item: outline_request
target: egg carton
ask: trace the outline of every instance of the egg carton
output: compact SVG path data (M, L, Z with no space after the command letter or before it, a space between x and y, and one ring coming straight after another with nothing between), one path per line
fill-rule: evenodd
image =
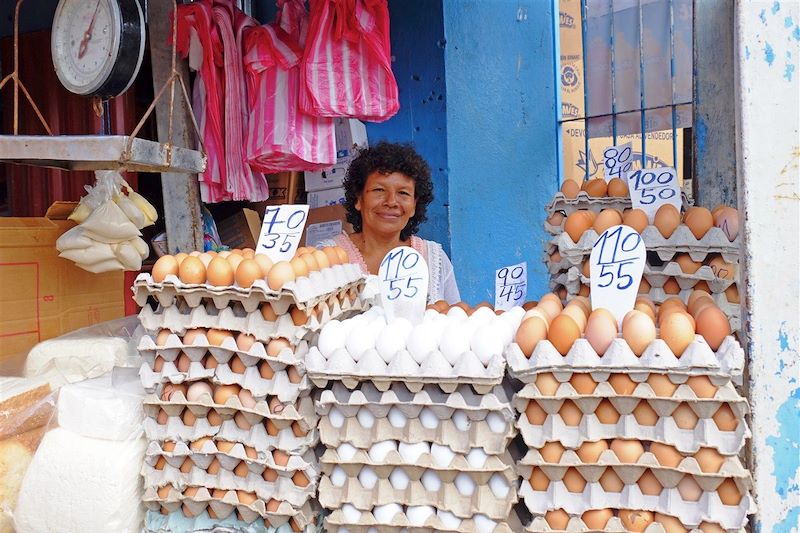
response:
M542 515L534 517L524 530L527 533L624 533L628 532L619 517L615 516L611 518L604 529L600 530L594 528L590 528L577 516L571 517L566 529L552 529ZM669 533L660 523L653 523L643 530L643 533ZM746 529L743 527L727 529L727 533L746 533ZM687 533L704 533L699 528L687 528Z
M356 509L352 509L351 513L361 513L357 520L353 520L353 516L348 517L342 509L335 509L325 517L325 529L330 533L428 533L446 532L451 533L511 533L520 530L520 525L513 523L513 516L507 521L495 521L485 516L480 515L471 517L467 519L460 519L445 511L440 513L450 515L446 521L435 512L423 521L410 519L407 515L408 507L400 507L400 511L387 520L380 520L375 517L374 510L361 512Z
M703 521L717 522L725 529L731 528L736 529L744 527L749 515L756 511L755 503L749 492L743 491L741 500L737 506L724 506L716 492L703 492L698 501L684 501L677 488L665 489L658 495L652 496L643 494L637 485L626 485L620 493L607 492L599 482L587 483L582 493L570 493L561 481L551 482L546 491L534 491L528 480L523 479L520 486L519 495L532 514L543 514L549 510L563 508L568 514L581 514L587 510L600 508L637 509L666 514L678 518L682 523L697 524Z
M278 449L291 453L303 453L317 443L319 437L316 427L312 427L299 437L295 432L295 422L280 420L273 422L275 428L272 433L268 432L265 424L255 424L247 430L237 426L234 420L226 419L218 426L211 425L206 417L198 418L192 426L187 426L179 416L169 416L165 424L160 423L149 415L143 422L143 426L147 440L163 441L168 440L193 441L205 437L215 437L220 440L238 442L262 452Z
M257 499L248 505L240 501L235 491L228 491L222 499L212 497L210 491L205 487L199 487L194 497L187 497L172 486L166 498L160 498L153 487L145 489L143 499L144 504L147 509L153 511L165 510L170 513L179 511L184 504L194 517L209 509L220 519L224 519L235 512L244 521L250 523L261 517L271 527L279 527L293 519L295 524L301 528L314 523L316 513L310 501L298 508L282 500L275 511L266 511L267 502L261 499Z
M188 329L199 328L216 329L246 333L252 335L262 342L281 337L288 339L293 344L305 339L333 319L345 318L364 311L370 307L371 303L361 297L361 293L357 293L356 297L351 300L349 294L343 298L332 297L312 308L303 309L309 319L305 325L297 326L290 315L285 312L277 316L277 321L266 320L259 309L248 313L241 302L232 302L229 306L219 309L212 302L206 301L204 305L191 307L183 299L174 305L166 306L145 304L138 315L144 329L154 335L162 329L167 329L182 336Z
M225 532L234 531L238 533L295 533L290 524L286 523L276 528L264 523L263 519L259 518L249 523L237 519L234 513L223 519L211 518L206 511L195 517L186 517L181 510L175 512L163 514L157 511L147 511L143 529L144 533L184 533L188 532L213 531ZM310 524L301 530L302 533L322 533L322 521L316 524Z
M378 478L388 479L393 471L400 468L414 481L420 480L425 472L430 470L436 472L444 482L449 482L460 473L464 473L474 481L485 484L496 473L509 482L515 479L514 462L509 452L498 455L481 455L452 453L443 450L433 451L415 450L421 453L410 459L404 459L397 449L381 450L384 455L380 456L374 447L369 451L352 447L345 451L341 446L336 449L327 449L320 458L321 472L330 477L335 469L339 468L349 477L357 477L360 471L366 466L372 469Z
M260 475L250 471L245 477L240 477L230 470L221 469L218 473L213 475L196 466L187 472L183 472L177 468L168 464L161 470L157 470L146 463L141 471L144 479L144 488L152 487L157 488L167 485L172 485L176 487L195 486L202 486L210 489L239 490L255 493L260 499L267 501L273 498L279 498L295 507L300 507L316 495L318 477L309 477L309 484L304 487L297 486L290 477L279 476L272 482L267 481Z
M349 443L358 448L368 449L376 442L387 440L394 440L412 444L423 442L434 443L450 447L456 453L469 453L472 448L481 447L488 455L502 454L516 433L513 417L509 419L502 419L502 423L493 428L487 421L483 420L470 423L465 429L458 427L451 419L445 419L436 427L427 427L417 418L410 418L402 428L392 425L388 418L373 418L363 425L358 417L343 417L339 419L325 415L320 418L318 427L321 441L325 446L335 448L344 443Z
M576 266L580 267L584 259L576 255L571 257L561 256L560 261L552 262L551 255L558 249L556 245L553 244L553 240L545 244L545 252L543 255L543 261L547 268L548 272L552 275L558 275L559 273L566 272L571 268ZM587 253L586 258L590 257Z
M356 388L360 382L371 382L381 391L388 390L395 382L404 382L409 388L416 387L418 391L426 384L437 384L448 393L457 389L459 385L470 384L480 393L486 393L502 381L505 369L505 358L501 355L492 356L485 367L472 351L466 352L460 356L455 364L451 365L440 351L432 352L422 364L416 362L407 350L400 350L388 364L380 357L375 349L368 349L356 363L345 349L338 349L327 361L316 347L312 347L306 359L306 366L309 377L316 386L322 388L326 387L329 381L340 381L349 388Z
M606 450L601 453L596 463L583 463L573 450L565 450L558 463L550 463L544 460L538 450L532 449L517 463L517 470L522 479L530 479L533 467L539 467L550 481L561 481L569 468L575 468L588 483L597 483L607 468L611 468L625 485L634 485L648 469L664 488L675 488L685 475L690 475L705 492L714 492L725 479L733 479L741 491L748 491L753 487L750 473L736 456L727 457L717 473L703 473L695 457L687 457L675 468L661 466L655 456L650 452L645 452L636 463L625 463L619 460L613 450Z
M548 372L560 373L559 376L568 376L574 373L617 372L645 375L639 381L646 379L646 375L653 372L687 375L701 375L729 377L740 385L745 360L743 348L733 336L726 337L716 352L712 351L701 335L696 335L694 340L679 357L675 356L663 340L657 338L647 347L640 357L636 356L622 337L615 338L604 354L598 354L584 338L577 339L565 356L561 355L549 341L545 340L539 342L530 358L526 357L515 342L510 344L506 351L510 375L524 383L533 382L539 373ZM559 377L560 382L569 378Z
M550 202L544 207L548 217L557 211L561 211L567 215L579 210L590 210L598 213L604 209L614 208L621 212L633 206L630 197L596 197L590 196L584 191L580 191L575 199L567 199L560 191L555 194Z
M674 278L682 290L692 289L699 281L705 281L708 285L712 293L719 293L723 292L731 285L738 282L740 278L738 265L735 275L730 279L721 278L717 276L709 265L703 265L694 273L684 273L681 269L679 264L675 262L669 262L659 267L652 266L646 263L644 269L644 277L652 287L661 288L669 278ZM589 279L581 276L581 283L589 284Z
M170 274L161 283L156 283L149 273L140 273L133 282L133 298L142 308L150 297L154 298L164 307L174 305L177 299L182 299L191 307L197 307L203 304L203 299L210 299L219 310L228 307L232 301L241 302L247 312L255 311L261 302L270 301L277 314L285 314L292 303L301 309L308 309L336 294L353 289L361 293L366 279L358 265L351 264L332 266L288 282L279 291L271 290L264 279L256 280L250 288L243 288L236 286L218 287L205 284L185 284L177 276Z

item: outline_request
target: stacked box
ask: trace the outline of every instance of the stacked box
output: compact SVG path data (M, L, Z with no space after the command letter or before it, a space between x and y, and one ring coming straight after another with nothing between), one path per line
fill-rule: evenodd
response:
M323 269L284 285L279 292L271 289L260 279L249 288L184 284L172 274L157 284L148 273L139 275L133 284L134 298L141 307L140 320L148 334L143 336L138 347L143 360L139 375L148 394L145 400L145 430L149 443L142 471L145 486L144 501L149 510L145 528L152 531L192 531L224 527L244 531L310 531L318 529L315 497L321 469L314 448L318 441L311 383L307 378L304 359L309 350L308 339L328 321L360 312L369 305L361 297L364 279L356 265L344 264Z
M652 533L667 531L700 531L700 525L714 524L729 532L743 532L748 514L754 512L750 476L739 456L750 433L745 420L749 405L735 388L741 381L745 353L733 336L727 337L715 353L699 335L681 355L673 354L662 339L655 339L638 358L621 337L614 340L604 354L597 354L586 339L578 339L564 357L547 340L540 341L528 359L515 343L506 350L510 374L523 383L513 402L519 414L517 425L529 450L517 465L521 477L520 496L531 517L525 531L626 531L622 516L628 510L642 511L653 523L643 530ZM663 522L671 519L677 529L667 529ZM603 513L600 527L595 521Z
M327 531L453 531L485 533L519 531L509 520L511 507L517 501L515 464L507 450L515 431L509 391L502 384L505 371L504 348L511 342L523 313L521 307L498 316L489 308L479 308L468 318L461 308L452 308L447 316L429 308L421 324L414 326L402 317L387 323L380 309L374 308L363 315L324 327L306 358L309 377L317 386L326 387L317 403L320 437L326 449L321 459L320 504L331 511L326 518Z

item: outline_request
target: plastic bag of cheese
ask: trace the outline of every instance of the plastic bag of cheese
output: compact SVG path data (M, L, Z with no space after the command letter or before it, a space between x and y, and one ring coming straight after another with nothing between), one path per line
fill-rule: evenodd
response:
M135 368L115 368L112 372L97 378L63 386L59 391L55 417L48 426L24 476L12 515L16 533L76 533L107 531L123 533L140 531L143 525L144 509L141 503L143 490L140 473L146 448L142 424L144 391Z

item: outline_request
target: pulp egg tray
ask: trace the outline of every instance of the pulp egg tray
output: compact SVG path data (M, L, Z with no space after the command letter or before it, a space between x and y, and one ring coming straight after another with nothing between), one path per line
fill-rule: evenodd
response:
M593 528L589 528L578 516L572 516L565 530L551 528L542 515L534 517L524 530L527 533L625 533L628 531L623 525L619 517L615 516L611 517L605 528L601 530ZM651 523L642 533L668 533L660 523ZM736 528L734 529L726 529L727 533L746 533L745 528ZM701 529L687 527L687 533L703 533Z
M294 346L331 320L347 317L368 309L370 304L359 297L353 302L347 297L341 302L335 298L331 301L325 301L317 305L312 312L305 308L304 313L309 313L307 323L297 327L289 313L285 312L279 315L276 321L267 321L259 309L247 313L241 302L234 302L229 306L219 309L211 301L195 307L189 307L184 300L168 307L157 305L144 305L138 316L144 329L154 334L162 329L167 329L182 336L189 329L197 328L218 329L245 333L252 335L261 342L280 337L287 338Z
M622 463L611 449L602 452L596 463L584 464L573 450L565 450L559 463L548 463L541 456L538 450L532 449L517 463L517 471L524 480L531 477L533 467L539 467L550 481L561 481L569 468L575 468L587 483L597 483L607 468L611 468L625 485L635 485L640 477L648 470L654 475L662 487L670 489L677 486L685 475L690 475L705 492L714 492L725 479L733 479L743 493L752 488L750 473L736 456L727 457L717 473L703 473L694 457L686 457L677 468L663 467L651 452L645 452L635 464Z
M487 365L483 365L473 351L467 351L458 358L455 364L451 365L440 351L431 352L421 364L416 362L407 350L401 350L395 354L389 362L384 361L375 349L368 349L356 362L346 349L338 349L326 360L317 347L312 347L306 358L306 366L309 377L316 386L323 388L327 386L328 381L340 381L349 388L356 388L359 383L366 381L371 382L380 390L384 391L389 389L394 382L402 382L411 388L413 384L418 384L418 390L426 383L438 384L446 392L454 391L460 384L470 384L480 393L486 393L502 381L505 369L505 358L500 354L492 356Z
M419 418L408 418L403 426L394 426L388 418L376 418L369 410L359 411L360 416L346 417L336 407L332 407L330 414L321 417L318 428L321 442L328 447L336 448L343 443L348 443L358 448L369 449L376 441L395 440L410 444L425 442L447 446L457 453L469 453L472 448L481 447L488 454L502 454L516 433L513 417L508 419L494 412L487 415L488 419L473 421L466 426L458 427L453 420L447 419L441 420L434 428L432 424L423 424Z
M139 306L144 307L148 297L153 297L164 307L175 305L176 299L181 298L191 307L196 307L202 304L204 299L210 299L218 309L228 307L231 302L241 302L248 313L257 309L260 303L270 300L276 313L283 314L288 310L289 305L293 304L302 309L310 308L334 295L353 289L360 293L366 279L357 264L345 264L326 268L310 273L308 277L302 277L286 283L280 290L276 291L269 288L266 281L262 279L256 280L250 288L243 288L236 286L218 287L205 284L185 284L175 275L169 275L160 283L154 282L150 273L142 273L137 276L133 285L133 298Z
M167 464L162 470L158 470L146 463L142 470L145 487L160 487L170 484L174 486L202 486L210 489L237 490L254 493L262 500L267 501L273 498L279 498L295 507L300 507L316 495L318 472L310 472L306 475L310 482L304 487L300 487L293 482L291 477L279 476L272 481L266 481L260 474L250 471L243 477L236 474L231 470L221 469L218 473L213 475L196 465L187 472L183 472L178 468Z
M615 372L646 375L652 372L729 377L740 382L744 364L744 351L734 336L727 336L715 353L701 336L696 335L694 340L679 357L675 356L663 340L657 338L647 347L640 357L636 356L622 337L615 338L604 354L598 354L584 338L576 339L566 356L562 356L548 340L539 341L530 359L524 355L516 343L510 344L506 351L510 375L525 383L534 382L537 374L545 372L562 373L567 376L576 373Z
M192 497L185 496L172 485L166 498L159 498L155 488L147 488L144 492L143 501L146 508L153 511L165 510L170 513L179 511L184 504L194 517L210 508L219 519L224 519L235 512L245 522L252 522L260 517L272 527L279 527L292 519L298 527L302 528L314 522L316 514L310 501L297 508L285 501L281 501L275 511L267 511L266 506L267 502L261 499L257 499L249 505L239 501L236 491L228 491L222 499L212 497L210 492L206 487L200 486L196 494Z
M427 471L433 471L447 482L452 481L460 472L477 482L485 483L497 472L508 482L515 480L514 462L509 452L504 452L499 455L476 453L463 454L456 453L443 447L431 450L430 445L410 446L401 454L396 444L384 447L380 441L367 450L356 448L348 444L341 445L335 449L328 448L320 458L321 472L330 477L334 471L341 470L345 476L356 478L364 467L368 466L380 479L389 479L394 471L399 468L407 474L411 480L420 480Z
M199 515L191 518L184 516L183 511L179 510L171 513L163 514L157 511L147 511L143 529L144 533L183 533L197 531L218 531L222 532L233 531L237 533L295 533L288 522L276 528L264 523L261 517L250 523L238 520L234 512L224 519L210 517L205 511ZM317 524L308 524L301 533L322 533L322 520Z
M396 504L390 504L374 507L370 510L360 511L353 506L346 504L343 508L334 510L325 518L325 530L331 533L436 533L441 532L464 533L510 533L521 530L504 520L496 521L484 515L475 515L467 519L460 519L448 511L438 510L428 506L403 506Z
M749 492L743 489L741 501L735 506L724 505L716 492L702 492L698 501L684 501L677 488L664 488L659 495L644 495L636 484L625 486L620 493L607 492L599 482L587 483L582 493L570 493L562 481L551 482L546 491L534 491L528 479L523 479L520 486L519 494L532 514L541 515L550 510L562 508L569 514L581 514L587 510L605 508L638 509L670 515L679 519L682 523L697 524L703 521L716 522L726 529L738 529L744 527L749 514L755 513L755 503Z
M737 282L740 278L738 264L736 267L736 271L730 280L718 276L709 265L703 265L698 270L693 273L686 273L682 271L680 265L675 262L669 262L659 267L655 267L646 263L644 269L644 277L652 287L656 287L661 288L669 278L674 278L682 290L691 289L700 281L706 281L712 293L718 293L723 292L732 284ZM589 279L581 276L581 282L588 284Z
M700 418L693 429L680 429L672 417L660 417L654 426L640 425L632 413L621 413L616 424L604 424L599 421L595 413L585 413L577 426L567 425L558 413L558 406L548 405L542 408L555 408L557 412L549 413L542 425L532 425L524 411L518 419L517 424L525 443L532 448L541 448L546 442L557 441L569 448L576 448L585 442L617 438L653 441L671 445L681 453L694 454L702 447L715 448L721 455L736 455L743 447L746 439L751 436L749 428L744 420L740 420L734 431L721 431L712 418ZM694 412L696 406L690 404Z
M551 275L566 272L572 267L576 267L580 268L583 262L584 258L562 256L559 260L554 262L550 256L558 249L550 243L549 243L545 245L546 253L543 254L543 261L546 266L548 271ZM589 254L586 254L585 258L589 258Z
M589 196L585 191L581 190L575 199L567 199L562 192L556 192L551 201L544 207L548 217L558 211L561 211L568 215L575 211L584 209L593 211L597 214L604 209L613 208L621 212L632 207L630 196L624 197L608 197L610 196L597 197ZM685 196L683 201L687 202Z

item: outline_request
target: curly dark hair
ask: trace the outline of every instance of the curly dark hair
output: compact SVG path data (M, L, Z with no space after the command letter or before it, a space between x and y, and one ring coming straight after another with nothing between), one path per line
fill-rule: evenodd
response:
M418 232L420 224L427 220L426 212L428 204L433 200L433 185L429 166L410 144L381 142L373 147L361 150L348 168L343 184L345 191L345 206L347 213L347 220L357 233L363 230L361 213L356 209L355 204L364 190L368 176L375 172L383 174L400 173L415 181L416 214L410 218L406 226L400 233L400 239L404 241Z

